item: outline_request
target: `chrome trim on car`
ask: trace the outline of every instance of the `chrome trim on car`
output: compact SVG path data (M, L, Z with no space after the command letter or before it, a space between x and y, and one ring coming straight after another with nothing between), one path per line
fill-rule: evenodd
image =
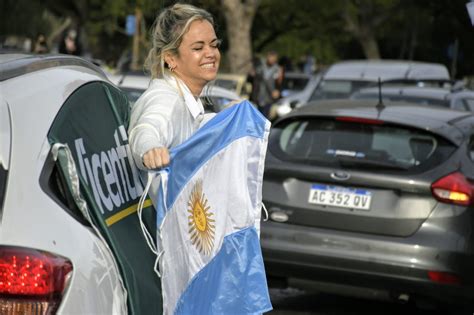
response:
M331 178L337 180L342 181L347 180L351 177L350 174L342 171L337 171L330 174Z
M92 70L104 78L106 78L105 74L99 67L88 61L80 57L67 55L29 55L24 54L20 55L11 55L0 57L0 82L28 73L54 67L65 66L80 66L88 68ZM19 56L19 58L15 58Z

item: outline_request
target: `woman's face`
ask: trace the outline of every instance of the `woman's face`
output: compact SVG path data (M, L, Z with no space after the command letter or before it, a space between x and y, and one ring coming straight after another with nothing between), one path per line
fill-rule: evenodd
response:
M200 94L205 84L215 79L218 71L220 61L219 42L217 38L212 24L206 20L196 20L191 23L188 32L184 34L182 41L178 49L179 54L171 57L171 65L175 67L174 71L186 84L193 94L196 96Z

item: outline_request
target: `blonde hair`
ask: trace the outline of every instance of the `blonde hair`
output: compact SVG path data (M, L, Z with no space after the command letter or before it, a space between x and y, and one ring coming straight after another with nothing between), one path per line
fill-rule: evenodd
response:
M207 20L214 26L213 16L205 10L196 7L192 5L178 3L165 9L159 14L154 23L152 30L152 46L145 61L145 69L149 71L152 78L157 78L163 75L168 70L164 58L167 53L178 55L178 49L182 41L184 35L189 29L191 22L198 20Z

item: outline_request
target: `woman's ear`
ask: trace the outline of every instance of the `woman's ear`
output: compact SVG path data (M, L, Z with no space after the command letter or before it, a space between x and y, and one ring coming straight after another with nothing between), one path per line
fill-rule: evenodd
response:
M174 69L176 66L176 59L174 55L172 53L168 52L164 55L164 60L166 64L167 64L169 69Z

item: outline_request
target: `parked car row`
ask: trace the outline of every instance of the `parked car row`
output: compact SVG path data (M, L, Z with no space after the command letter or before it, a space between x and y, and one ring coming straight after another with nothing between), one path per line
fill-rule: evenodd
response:
M363 60L342 61L331 65L325 72L317 74L312 83L308 88L301 92L280 100L273 106L274 117L270 117L273 119L284 116L294 108L302 106L310 102L320 100L340 98L347 98L353 93L362 88L375 85L379 80L386 84L390 82L436 86L443 85L450 81L449 73L446 66L439 64L422 62L387 60L377 60L373 61Z
M263 187L263 200L269 213L269 220L262 224L261 241L268 275L282 279L292 286L313 287L320 291L405 302L412 301L421 305L447 306L449 310L465 307L472 312L474 308L474 147L474 92L452 83L445 67L437 64L386 61L337 63L318 77L318 82L304 100L295 100L286 110L284 98L277 107L282 117L273 124L269 140Z
M437 87L411 86L383 86L379 88L367 88L361 89L352 94L350 98L368 100L381 98L381 101L404 102L423 104L448 108L465 111L474 111L474 91L466 89L461 86L458 87L454 86L450 88Z
M425 87L450 81L440 69L432 76L419 74L427 69L418 64L403 69L414 74L400 79L395 64L391 73L379 69L388 79L398 81L383 88L381 101L379 88L365 88L342 99L318 100L297 108L275 122L270 133L263 187L263 197L270 219L261 224L261 242L268 276L283 278L294 286L314 286L323 291L364 295L402 301L427 301L462 304L472 308L474 299L474 158L474 117L470 91L453 87ZM143 188L137 178L137 171L129 155L126 127L130 106L148 86L149 78L129 75L107 76L96 66L80 58L69 56L0 55L0 313L26 312L67 314L71 313L96 314L160 312L159 288L153 272L154 257L143 240L130 243L132 238L141 236L141 226L133 213ZM237 93L216 86L207 91L216 112L240 97ZM329 80L331 76L320 74L310 79L301 93L315 94L323 86L344 86ZM333 80L345 81L333 72Z
M146 75L142 74L141 75L124 73L125 74L109 74L108 77L116 86L126 93L131 105L132 106L148 87L150 83L150 77ZM229 103L240 100L241 96L235 92L229 89L220 86L216 83L208 86L202 93L201 98L204 106L207 111L218 112L225 108Z

